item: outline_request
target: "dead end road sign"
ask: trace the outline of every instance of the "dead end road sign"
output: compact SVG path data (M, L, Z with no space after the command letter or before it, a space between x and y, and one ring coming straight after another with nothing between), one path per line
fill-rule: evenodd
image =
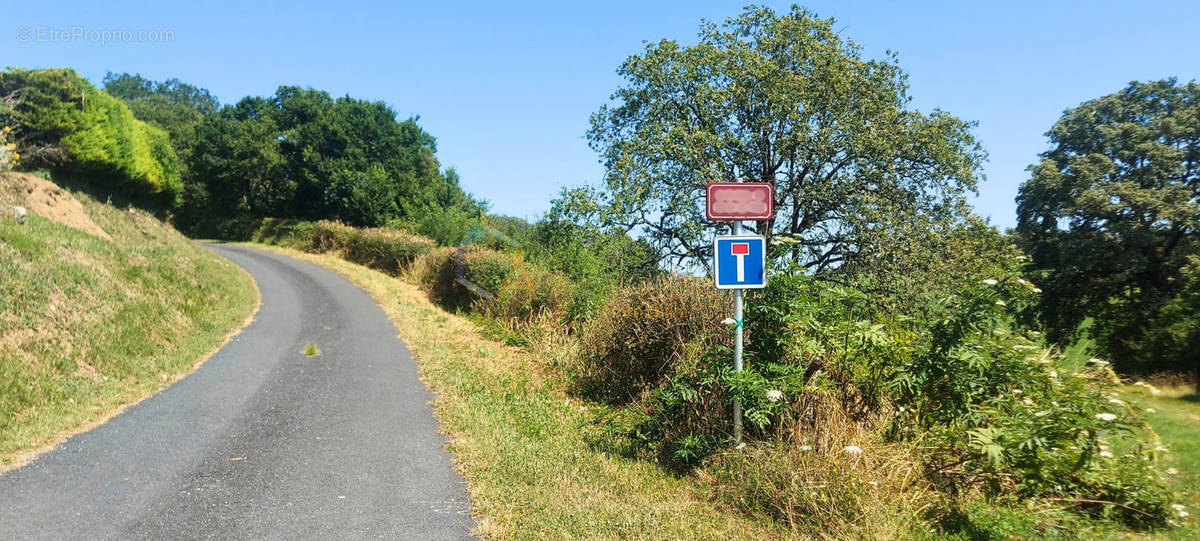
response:
M715 237L714 244L714 275L716 287L720 289L740 289L763 288L767 285L765 258L766 237L754 235L724 235Z

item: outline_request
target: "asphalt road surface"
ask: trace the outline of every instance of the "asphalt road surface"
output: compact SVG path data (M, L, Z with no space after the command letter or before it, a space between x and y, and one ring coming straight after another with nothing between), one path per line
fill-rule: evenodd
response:
M195 373L91 431L79 434L25 467L0 475L0 539L467 539L473 523L464 481L454 470L428 403L432 397L419 379L412 359L393 325L370 296L342 278L317 266L252 248L212 244L211 249L241 265L257 280L263 303L253 322ZM310 358L299 353L310 340L319 346L322 355Z

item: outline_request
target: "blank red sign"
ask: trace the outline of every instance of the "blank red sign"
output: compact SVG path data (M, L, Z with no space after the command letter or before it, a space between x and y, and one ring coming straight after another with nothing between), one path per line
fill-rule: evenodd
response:
M731 251L732 255L748 255L750 250L749 249L749 243L734 243L730 245L731 247Z
M710 220L767 220L773 217L773 185L769 183L708 183L706 189L706 217Z

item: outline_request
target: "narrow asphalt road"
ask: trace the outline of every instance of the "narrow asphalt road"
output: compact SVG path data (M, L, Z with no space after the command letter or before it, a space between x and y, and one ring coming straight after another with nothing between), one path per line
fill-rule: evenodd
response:
M0 539L466 539L473 524L464 481L453 469L428 402L431 398L393 324L368 295L339 276L316 266L252 248L212 244L209 248L241 265L257 280L263 303L253 322L192 375L98 427L74 437L23 468L0 475ZM322 355L310 358L299 353L310 340L319 346Z

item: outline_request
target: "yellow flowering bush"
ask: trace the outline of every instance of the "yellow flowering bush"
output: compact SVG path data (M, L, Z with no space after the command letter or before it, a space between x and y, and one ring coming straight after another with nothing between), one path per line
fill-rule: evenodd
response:
M20 155L16 150L16 145L12 140L12 128L9 126L4 126L0 131L0 172L9 171L19 164Z

